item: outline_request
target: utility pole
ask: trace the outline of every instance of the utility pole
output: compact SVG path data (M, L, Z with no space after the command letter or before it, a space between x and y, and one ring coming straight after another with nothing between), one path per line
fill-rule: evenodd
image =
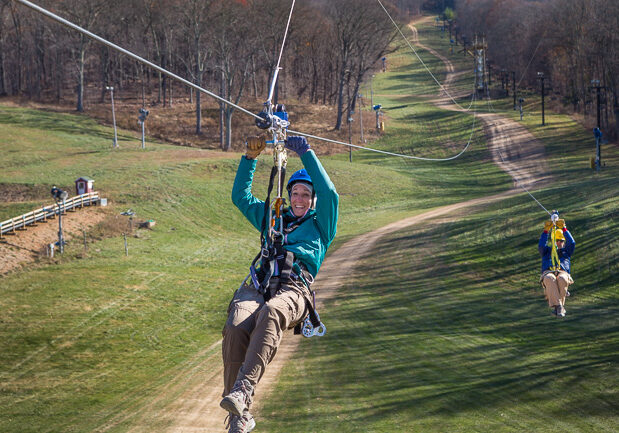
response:
M598 129L601 128L601 91L604 87L600 85L600 80L595 79L590 81L592 85L589 89L596 89L597 97L597 101L596 99L597 105L597 121L596 125Z
M545 107L544 103L545 91L544 83L545 77L543 72L539 72L537 73L538 79L542 80L541 81L541 99L542 119L542 126L545 126Z
M65 201L68 196L68 193L55 186L53 186L51 190L51 195L55 200L58 207L58 219L59 225L58 236L58 240L59 252L62 254L64 251L64 243L62 223L62 213L65 208Z
M491 66L492 62L488 60L487 60L488 78L488 85L490 88L491 84Z
M143 108L140 108L139 111L138 123L141 125L142 133L142 149L145 149L145 121L149 113L149 111Z
M359 104L359 110L360 130L360 138L362 145L364 142L363 120L362 103L362 94L358 94Z
M347 121L348 121L349 131L349 144L352 144L352 127L353 119L352 115L355 113L351 110L350 109L349 113ZM352 162L352 146L350 146L349 149L349 162Z
M370 86L371 100L371 104L372 108L374 106L373 101L373 79L375 76L373 73L370 78Z
M505 84L506 96L509 97L510 95L510 72L506 70L505 73Z
M595 165L597 170L599 171L601 167L602 163L601 158L601 141L603 135L601 129L601 91L604 87L600 85L600 80L596 79L591 80L591 85L590 89L596 89L596 115L597 113L596 122L597 127L593 130L596 143L596 154Z
M475 58L475 79L476 91L480 93L483 98L483 92L488 90L488 85L486 81L486 70L487 64L486 57L487 45L485 40L485 36L481 36L481 41L477 34L475 40L473 47L473 51Z
M512 77L512 84L513 102L513 109L516 110L516 86L515 75L515 71L511 71Z
M380 114L380 110L382 106L379 104L377 104L372 107L376 114L376 128L379 132L380 128L379 119Z
M112 112L113 116L114 137L113 144L113 148L117 148L118 147L117 136L117 130L115 114L114 95L114 87L108 85L105 89L110 91L111 97Z
M593 131L596 143L596 153L595 166L597 171L599 171L601 167L602 164L601 159L601 147L602 133L598 127L597 127L593 129Z

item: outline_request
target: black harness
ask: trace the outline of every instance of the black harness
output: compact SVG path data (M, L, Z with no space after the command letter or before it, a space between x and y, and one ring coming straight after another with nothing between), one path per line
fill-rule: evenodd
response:
M270 205L270 198L275 178L277 174L277 167L273 166L271 173L264 208L264 215L261 226L261 250L254 259L250 267L250 274L254 287L264 298L265 302L271 298L271 281L273 276L278 274L277 290L283 284L289 283L293 280L301 280L313 296L310 286L313 279L303 264L295 260L294 253L284 249L285 238L302 224L314 216L308 213L302 217L295 217L292 212L285 212L281 221L282 226L276 236L264 236L267 228ZM321 325L320 319L312 302L306 298L306 306L309 312L309 319L312 325L317 328ZM283 190L283 180L285 176L285 168L282 168L282 184L279 191ZM301 334L301 327L299 324L295 329L295 334ZM260 261L260 266L256 269L257 262Z

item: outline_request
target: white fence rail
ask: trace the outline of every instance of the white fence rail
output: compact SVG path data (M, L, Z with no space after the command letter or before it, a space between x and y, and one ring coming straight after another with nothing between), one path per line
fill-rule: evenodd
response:
M100 197L98 192L91 192L67 199L64 204L54 204L29 212L17 217L1 222L0 223L0 239L5 233L14 232L18 229L24 229L27 225L32 225L40 221L45 221L50 218L54 218L60 212L64 213L69 210L86 206L97 205L100 201Z

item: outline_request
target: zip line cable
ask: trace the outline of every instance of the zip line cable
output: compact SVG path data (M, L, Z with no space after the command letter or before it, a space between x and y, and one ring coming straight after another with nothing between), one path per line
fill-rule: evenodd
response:
M395 21L389 13L381 1L382 0L377 0L380 5L396 28L397 30L408 45L429 74L434 80L438 85L453 102L457 106L461 109L467 111L471 108L466 109L459 104L451 95L447 90L438 80L430 70L409 41L403 33Z
M286 26L277 64L274 72L274 76L271 85L267 102L268 106L270 107L272 103L272 100L277 81L280 68L280 65L285 46L286 39L287 37L290 24L296 0L293 0L289 14L288 20Z
M524 77L536 54L545 36L546 32L546 29L540 38L538 43L530 59L521 76L517 84L516 83L516 87L520 87L519 86Z
M552 216L552 214L523 186L515 176L513 176L515 181L517 185L525 191L545 212ZM538 49L541 44L545 31L544 34L538 43L536 48L533 53L520 79L516 85L518 87L523 78L535 55ZM497 113L491 101L490 94L488 86L486 86L487 101L487 105L490 112ZM497 149L500 157L504 164L507 164L503 157L501 151Z
M17 2L44 15L57 22L81 33L103 44L128 56L133 59L150 67L196 90L206 94L221 102L233 107L246 114L254 118L262 121L263 118L244 108L215 94L161 67L117 45L73 23L27 0L14 0ZM471 139L464 148L458 155L448 158L425 158L385 151L344 142L304 133L298 131L288 130L292 133L315 139L382 154L410 159L430 161L446 161L454 159L461 155L470 146Z
M364 147L334 140L319 137L293 130L289 130L289 132L307 137L344 145L355 148L367 150L372 150L373 152L410 159L439 162L442 161L447 161L455 159L462 155L468 148L472 141L475 130L476 118L476 111L473 111L473 120L468 141L464 148L457 155L447 158L435 158L419 157L374 149ZM469 107L471 107L476 99L476 94L473 93Z
M517 185L525 191L542 209L550 215L552 215L525 187L521 184L517 177L512 175ZM488 107L490 112L496 113L494 107L491 102L490 94L488 86L486 86L487 102ZM501 159L504 164L507 164L500 150L497 147L497 151Z
M552 214L529 192L527 188L522 185L519 180L516 176L512 176L520 188L522 188L539 206L547 213L552 216ZM507 163L504 159L500 150L498 148L497 151L498 152L500 157L504 164L508 164Z

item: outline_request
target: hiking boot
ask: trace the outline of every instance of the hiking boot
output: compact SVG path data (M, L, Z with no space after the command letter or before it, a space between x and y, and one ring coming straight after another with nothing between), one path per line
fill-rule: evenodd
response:
M238 416L230 413L227 418L227 423L228 433L249 433L255 428L256 424L254 419L252 415L248 413L242 416Z
M245 411L248 410L252 401L253 387L247 379L244 379L236 381L230 393L224 397L220 403L220 406L232 414L242 418Z
M566 311L564 307L560 305L561 306L557 306L557 314L556 312L557 317L565 317L566 313Z

